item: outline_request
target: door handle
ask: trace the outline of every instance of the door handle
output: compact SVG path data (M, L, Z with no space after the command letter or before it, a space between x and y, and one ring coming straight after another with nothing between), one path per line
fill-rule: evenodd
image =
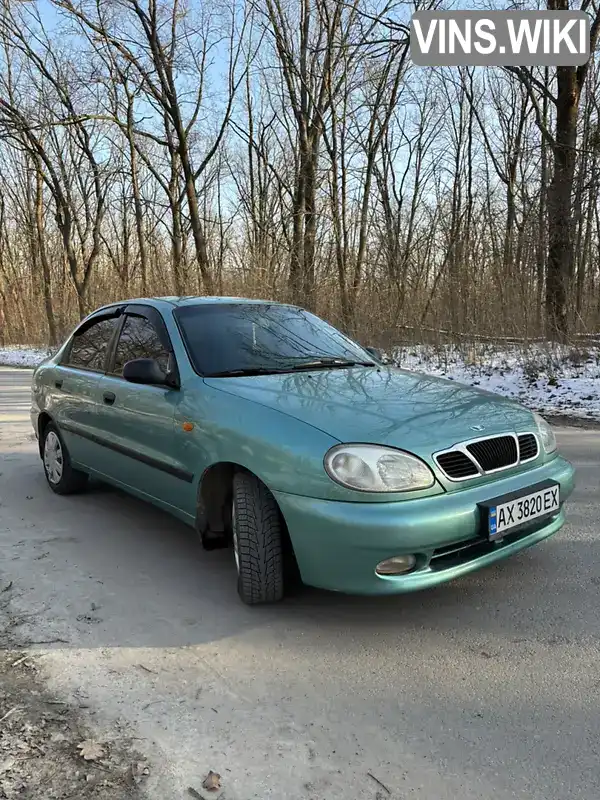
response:
M114 404L116 397L116 395L112 392L107 391L103 393L103 399L105 404L110 405Z
M57 389L61 389L63 385L63 381L62 379L60 380L56 380L55 382L55 386Z

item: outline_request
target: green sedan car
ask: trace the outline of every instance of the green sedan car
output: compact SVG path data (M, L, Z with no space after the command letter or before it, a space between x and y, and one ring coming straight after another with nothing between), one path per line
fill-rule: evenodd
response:
M231 545L241 600L250 604L279 601L295 577L312 586L358 594L394 594L431 587L499 561L556 533L565 521L564 503L573 489L573 467L558 454L553 430L541 417L511 401L447 381L384 365L375 350L365 349L316 316L297 306L235 298L170 297L127 301L103 307L83 320L56 354L35 369L32 387L32 419L48 484L58 495L81 491L92 476L159 506L195 528L206 549Z

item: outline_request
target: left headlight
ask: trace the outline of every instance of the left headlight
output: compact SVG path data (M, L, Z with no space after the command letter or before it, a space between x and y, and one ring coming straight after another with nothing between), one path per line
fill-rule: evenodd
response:
M554 432L551 427L539 414L535 413L534 416L542 444L545 453L549 454L553 452L557 449L557 444Z
M429 488L435 484L434 475L427 465L417 457L406 452L387 447L364 444L343 444L332 447L327 453L324 460L325 470L333 480L348 488L368 492L394 492L411 491Z

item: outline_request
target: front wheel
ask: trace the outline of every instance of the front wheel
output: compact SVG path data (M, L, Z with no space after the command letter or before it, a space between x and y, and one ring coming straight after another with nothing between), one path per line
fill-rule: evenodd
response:
M49 422L43 431L42 452L43 465L48 484L55 493L62 495L76 493L84 488L88 479L88 475L72 468L68 450L57 428L54 423Z
M276 501L267 488L253 475L240 471L234 476L232 506L232 530L234 554L238 575L238 592L243 602L250 605L278 602L282 599L284 592L284 564L282 544L282 520Z

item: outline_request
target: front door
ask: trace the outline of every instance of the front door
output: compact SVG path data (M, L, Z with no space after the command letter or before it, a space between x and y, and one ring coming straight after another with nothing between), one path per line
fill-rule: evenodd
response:
M100 414L99 427L105 440L105 472L124 486L170 507L174 511L188 511L194 508L194 475L186 470L182 461L185 433L175 422L176 412L181 399L181 392L174 387L133 384L122 377L124 364L136 358L155 358L166 373L174 357L166 328L156 308L137 306L128 308L106 375L99 380L97 391Z

